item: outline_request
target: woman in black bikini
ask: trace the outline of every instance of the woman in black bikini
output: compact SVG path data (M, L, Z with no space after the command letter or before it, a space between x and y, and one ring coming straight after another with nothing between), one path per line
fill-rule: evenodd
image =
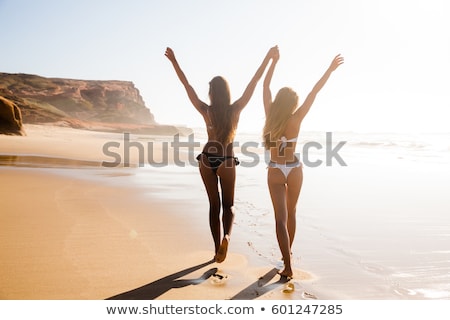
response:
M280 89L273 102L270 89L270 82L280 53L276 52L263 83L263 97L266 119L263 135L265 148L270 151L270 161L268 167L268 185L275 214L277 240L280 248L285 268L279 274L284 277L291 278L293 274L291 263L291 251L296 229L296 208L303 180L302 164L295 155L296 143L302 121L310 109L318 93L323 87L334 70L343 63L343 58L339 55L335 57L327 70L308 95L302 105L298 109L298 95L290 88L284 88Z
M233 143L240 113L249 101L259 80L276 50L275 47L270 49L263 61L240 98L231 104L228 84L224 78L217 76L211 80L209 91L210 105L200 100L181 69L171 48L166 49L165 55L171 62L188 95L191 102L203 117L207 128L208 141L204 147L202 153L198 156L200 173L206 189L210 205L209 214L210 227L215 246L215 261L219 263L224 261L227 253L234 216L233 208L234 202L235 176L235 166L239 163L233 152ZM221 200L223 209L222 224L220 218ZM225 235L221 238L221 227ZM219 182L220 185L222 200L219 193Z

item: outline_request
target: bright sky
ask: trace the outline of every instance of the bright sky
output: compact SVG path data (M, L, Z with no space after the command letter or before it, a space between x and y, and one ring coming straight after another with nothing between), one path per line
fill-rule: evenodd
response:
M303 0L229 0L225 1L207 0L178 1L172 0L0 0L1 41L0 72L37 74L41 76L99 80L122 80L133 81L158 122L166 124L182 124L190 126L203 126L202 118L191 105L170 63L164 56L165 47L172 47L182 68L201 99L208 103L208 83L214 75L222 75L229 81L233 100L240 96L270 47L279 44L281 57L272 82L273 95L282 86L291 86L303 99L326 69L334 56L340 52L346 61L332 76L318 97L302 126L302 130L337 131L428 131L449 132L450 91L448 77L450 73L450 4L449 0ZM241 115L239 132L260 131L264 122L261 79L252 99Z

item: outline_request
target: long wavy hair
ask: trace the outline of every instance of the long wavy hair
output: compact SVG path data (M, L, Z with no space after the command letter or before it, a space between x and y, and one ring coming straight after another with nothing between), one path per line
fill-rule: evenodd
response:
M276 141L282 137L285 131L287 123L290 117L298 106L298 96L295 91L288 87L284 87L279 90L271 106L264 125L263 133L264 145L265 149L269 149L274 141Z
M208 110L208 114L215 133L215 139L223 145L224 147L230 143L232 143L234 138L238 122L238 115L231 107L231 96L229 86L226 80L223 77L217 76L210 81L209 95L211 104Z

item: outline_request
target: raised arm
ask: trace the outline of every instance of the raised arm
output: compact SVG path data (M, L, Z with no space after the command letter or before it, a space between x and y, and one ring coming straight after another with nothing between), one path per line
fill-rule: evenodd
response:
M198 97L195 91L188 81L184 73L181 69L175 57L175 55L172 49L168 47L165 52L165 56L170 60L173 66L178 77L182 83L186 91L191 102L198 111L203 115L205 114L206 110L207 104L201 101Z
M332 72L336 70L344 61L344 58L339 55L335 56L331 63L329 67L324 74L320 79L315 85L312 90L308 95L301 107L295 112L294 116L299 117L301 121L306 115L309 111L318 93L323 87L328 80Z
M243 94L239 99L235 101L234 105L240 110L242 110L248 103L250 99L253 94L257 84L261 77L262 77L263 73L267 66L271 58L277 50L278 50L276 46L270 49L266 55L262 63L249 83L246 88Z
M279 59L279 54L278 47L276 47L276 50L273 54L272 58L272 62L266 74L263 84L263 102L266 116L268 115L272 102L272 96L270 88L270 85L274 71L276 65Z

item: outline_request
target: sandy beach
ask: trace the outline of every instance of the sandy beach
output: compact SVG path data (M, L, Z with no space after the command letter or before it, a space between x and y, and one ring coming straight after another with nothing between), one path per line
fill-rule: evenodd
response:
M448 248L450 233L449 201L446 195L449 185L450 172L446 163L427 165L388 153L387 157L375 160L360 154L343 153L348 166L305 168L305 179L298 209L298 229L293 255L295 272L291 291L277 274L280 256L275 238L272 209L265 182L265 167L263 163L253 167L242 165L237 169L236 206L237 213L228 255L224 263L218 264L212 261L213 247L207 220L208 205L202 182L195 166L176 166L169 148L167 166L139 166L138 147L134 148L129 157L130 166L103 167L101 161L111 161L111 156L105 155L104 147L107 142L124 143L122 134L95 132L48 126L28 125L26 137L0 136L0 197L1 201L0 266L0 299L13 300L188 299L200 300L257 299L287 300L310 299L450 299L450 252ZM131 136L132 141L147 144L152 141L152 156L155 161L164 159L163 137ZM188 162L192 154L180 153L177 157ZM116 148L117 154L124 159L120 148Z
M147 181L130 183L138 175L138 155L131 155L131 166L110 169L101 167L101 160L112 160L101 153L104 142L121 141L123 135L44 126L28 126L26 137L0 137L1 153L18 156L2 158L4 166L0 166L2 208L1 212L2 228L0 250L3 262L1 266L2 287L0 293L1 299L187 299L229 299L242 291L241 298L254 298L270 289L263 289L256 295L253 289L245 293L245 288L253 286L258 280L279 289L283 287L272 266L251 265L248 258L244 253L246 244L239 243L237 235L226 261L220 265L213 262L212 243L206 217L207 208L200 178L195 172L186 173L180 169L176 176L155 171ZM220 279L212 274L223 275L226 279ZM190 179L183 185L180 179ZM263 280L258 277L268 274ZM237 253L237 247L244 247ZM194 185L194 189L184 187ZM128 294L133 288L138 290ZM167 188L176 183L173 189ZM309 275L298 274L303 278Z

